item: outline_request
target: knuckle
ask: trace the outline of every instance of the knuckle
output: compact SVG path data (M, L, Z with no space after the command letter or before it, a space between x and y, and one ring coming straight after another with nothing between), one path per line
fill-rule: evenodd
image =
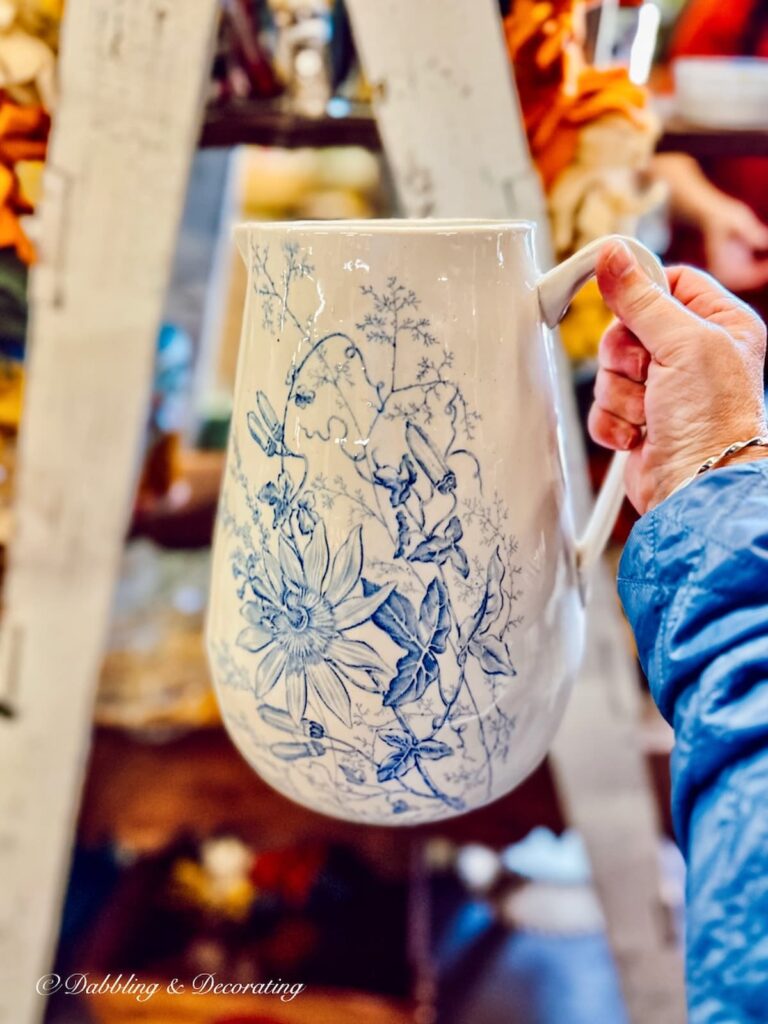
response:
M650 357L647 351L638 345L630 356L630 360L632 367L632 375L636 381L643 381L647 375L648 368L650 364Z
M601 409L597 404L593 404L588 415L588 429L591 436L597 443L603 443L606 439L606 430L605 417Z
M626 397L626 414L625 418L630 422L636 425L641 424L644 420L644 405L643 396L632 393Z

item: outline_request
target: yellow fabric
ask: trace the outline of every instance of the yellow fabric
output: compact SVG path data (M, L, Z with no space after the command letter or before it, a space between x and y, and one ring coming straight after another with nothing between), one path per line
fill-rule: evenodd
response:
M591 279L577 294L573 300L569 310L559 328L561 338L566 351L572 362L596 358L600 338L611 321L612 317L605 305L595 281Z
M3 360L0 364L0 429L16 430L20 422L22 409L24 381L24 372L21 364Z
M21 160L15 164L15 171L18 181L21 200L34 208L39 201L42 190L42 178L45 165L42 160Z

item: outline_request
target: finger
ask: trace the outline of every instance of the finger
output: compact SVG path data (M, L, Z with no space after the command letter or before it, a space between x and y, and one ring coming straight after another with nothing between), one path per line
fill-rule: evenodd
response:
M742 274L739 284L739 289L743 291L751 291L759 289L768 283L768 259L756 259L743 268Z
M713 316L719 312L730 312L735 305L747 308L744 303L734 296L730 290L711 274L699 269L686 265L675 265L665 268L672 293L675 299L698 316Z
M700 298L703 293L711 292L724 296L728 296L729 292L716 278L709 273L686 264L669 265L665 269L672 293L679 302L686 306Z
M601 367L635 381L644 382L647 377L650 355L633 333L620 321L616 321L606 330L601 341L598 354L598 360Z
M738 217L734 218L730 226L731 233L735 235L742 240L749 246L757 250L768 248L768 226L761 221L748 206L744 205L740 211Z
M631 380L626 377L601 368L597 375L594 391L596 404L603 410L612 414L630 424L641 426L645 424L645 388L643 384Z
M642 440L642 432L638 426L631 424L595 404L592 405L588 418L588 429L591 437L596 443L613 450L626 450L638 446Z
M708 273L685 265L666 267L667 275L674 297L693 314L715 324L722 324L726 326L730 334L738 340L750 339L756 327L760 332L762 322L753 309L745 302L739 299L715 278ZM734 320L734 314L737 310L744 314L741 324ZM768 277L768 266L765 275ZM768 262L760 260L760 264Z
M622 241L616 240L606 244L599 254L597 264L597 279L600 290L608 307L637 337L653 356L658 356L669 338L689 337L693 327L698 325L698 318L651 281L641 268L631 251Z

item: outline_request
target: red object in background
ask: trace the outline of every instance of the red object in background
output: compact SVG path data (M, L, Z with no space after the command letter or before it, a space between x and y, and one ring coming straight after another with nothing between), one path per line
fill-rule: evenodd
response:
M261 46L258 35L258 30L250 4L244 0L224 0L224 11L231 24L233 32L233 42L242 67L249 79L255 95L264 98L273 97L281 92L282 88L272 67L269 57Z
M228 101L254 98L263 99L273 98L281 93L283 88L272 66L271 58L261 43L256 13L250 0L222 0L222 17L216 54L213 67L213 80L209 98L211 102L222 103Z
M250 874L251 881L259 889L277 893L290 905L297 907L304 906L319 875L327 861L328 854L325 847L315 845L299 848L293 847L280 850L272 850L256 854Z
M684 9L676 25L669 52L670 59L681 56L728 56L747 55L768 57L768 16L760 18L761 0L691 0ZM755 31L749 31L754 24Z
M680 17L671 40L668 55L670 61L680 57L709 56L752 56L768 58L768 7L763 0L690 0ZM763 222L768 223L768 157L718 157L699 161L706 176L722 191L747 203ZM706 267L703 243L700 234L693 229L680 227L675 233L667 258ZM745 296L764 318L768 315L768 289Z

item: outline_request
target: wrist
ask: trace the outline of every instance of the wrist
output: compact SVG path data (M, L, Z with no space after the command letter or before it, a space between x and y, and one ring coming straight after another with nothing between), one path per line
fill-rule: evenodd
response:
M724 468L736 464L768 459L768 447L752 446L727 457L714 468Z
M700 472L705 460L688 463L686 467L681 467L675 472L666 474L657 487L648 508L656 506L679 490L684 488L689 484L713 471L745 463L768 459L768 447L755 445L751 445L736 452L724 456L717 460L716 464L704 471Z

